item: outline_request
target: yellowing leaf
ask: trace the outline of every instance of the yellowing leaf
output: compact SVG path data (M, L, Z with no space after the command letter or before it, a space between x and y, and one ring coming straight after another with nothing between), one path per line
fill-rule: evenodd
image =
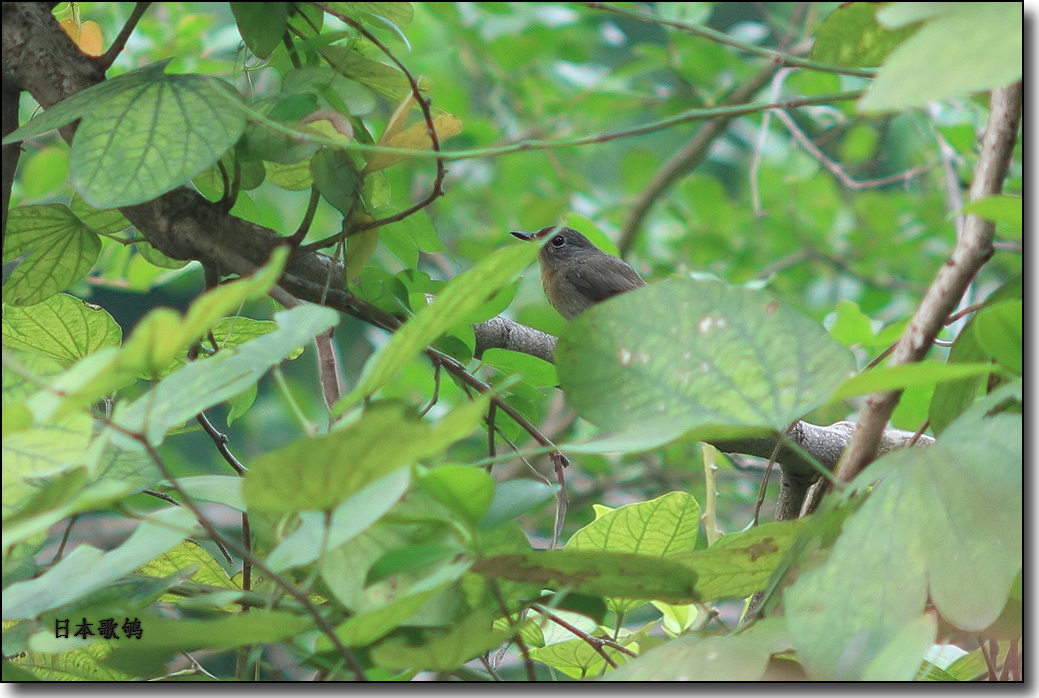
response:
M427 124L424 120L406 129L392 135L384 140L380 140L379 145L387 147L417 150L429 150L432 146ZM444 113L434 117L433 122L438 138L441 143L445 140L461 132L462 126L461 121L453 115ZM369 173L385 169L406 159L408 155L395 153L374 153L370 158L364 172Z
M88 21L78 25L73 19L65 19L59 23L62 28L83 53L92 56L101 56L104 52L104 43L100 26L96 22Z

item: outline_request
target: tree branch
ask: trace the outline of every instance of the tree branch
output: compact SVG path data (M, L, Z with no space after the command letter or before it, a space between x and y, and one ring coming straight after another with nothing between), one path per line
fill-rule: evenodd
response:
M993 254L994 223L970 213L965 220L962 232L950 257L940 270L893 352L888 365L893 366L922 360L945 321L954 310L976 274ZM970 202L1001 192L1016 140L1022 104L1022 86L1021 82L992 91L989 119L969 195ZM860 416L852 441L837 472L840 481L849 482L875 458L882 433L901 395L901 390L870 395Z
M693 138L660 169L630 208L622 230L618 246L622 256L626 256L637 236L643 220L654 202L676 181L702 162L711 144L726 128L734 116L719 116L702 124ZM722 102L725 107L749 102L758 91L767 84L780 67L776 62L762 68L755 76L735 90Z

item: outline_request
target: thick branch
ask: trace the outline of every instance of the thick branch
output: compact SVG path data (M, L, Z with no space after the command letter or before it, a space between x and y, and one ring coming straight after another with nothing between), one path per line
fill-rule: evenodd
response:
M486 350L492 348L501 348L528 354L552 363L556 340L554 336L515 322L500 315L487 321L473 325L476 341L476 353L478 357Z
M922 360L945 321L954 310L976 274L993 254L994 223L970 213L966 218L962 233L950 257L939 272L894 350L888 365L893 366ZM1022 83L992 91L989 119L969 194L971 202L1000 192L1012 157L1022 105ZM867 400L846 455L837 472L838 478L844 482L850 481L875 458L882 432L901 395L899 391L871 395Z

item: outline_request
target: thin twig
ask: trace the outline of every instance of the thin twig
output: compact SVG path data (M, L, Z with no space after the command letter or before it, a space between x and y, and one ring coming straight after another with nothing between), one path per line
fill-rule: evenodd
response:
M223 544L242 558L247 559L270 580L296 599L306 610L339 654L349 664L356 680L367 681L364 670L357 658L341 641L334 629L308 595L283 578L258 558L230 539L223 536L204 514L197 504L186 492L158 453L145 436L124 428L114 422L106 421L107 425L140 443L152 460L183 500L183 504L191 511L210 538Z
M62 559L66 545L67 545L73 527L75 523L79 518L79 514L75 514L71 516L63 534L57 550L54 557L51 561L51 566L52 566Z
M176 506L181 506L181 502L169 495L152 489L142 489L141 493L161 500Z
M917 361L925 356L947 317L951 314L977 273L993 254L994 223L971 213L966 219L964 230L947 262L942 266L894 350L889 365L894 366ZM1021 83L992 90L989 119L970 191L971 202L1000 192L1013 154L1021 111L1023 89ZM837 477L842 482L849 482L874 459L881 435L901 395L901 391L892 391L867 397L851 440L837 469Z
M441 373L442 369L441 364L434 362L434 386L432 396L430 402L419 412L420 416L426 415L438 401L441 381Z
M95 64L99 67L102 74L109 69L123 49L136 26L152 2L137 2L130 16L109 48L103 55L95 59Z
M630 649L611 639L590 635L539 604L534 604L530 608L573 634L591 646L611 667L616 669L618 665L605 651L605 646L634 658L639 656Z
M357 21L323 3L313 3L319 8L352 27L387 56L404 74L411 88L412 94L419 105L426 123L432 151L441 151L441 146L431 109L431 100L422 96L418 82L402 61L397 58L391 50ZM385 218L356 224L348 229L344 228L344 235L348 236L366 230L376 228L401 220L428 206L444 193L443 185L446 174L446 167L443 158L436 158L436 174L429 194L417 203L401 212Z
M312 186L307 208L299 226L295 232L288 238L288 242L293 245L299 245L304 240L310 229L320 200L320 192L316 186Z
M228 441L228 437L214 427L204 412L200 412L195 418L214 442L223 458L232 468L239 475L244 475L247 469L231 452L227 445Z
M797 67L826 72L863 77L874 77L877 71L865 69L854 69L792 56L741 41L721 32L703 26L677 21L672 21L647 13L627 10L604 3L590 2L583 2L578 4L626 17L669 27L753 54L767 58L779 66Z
M510 612L496 580L487 579L488 588L498 605L501 612L513 633L513 638L519 648L526 672L528 681L533 682L537 681L535 668L529 650L519 631L519 624Z
M894 175L876 179L859 181L852 178L841 165L827 156L800 128L790 115L783 110L773 110L774 115L782 121L796 141L800 143L805 150L829 171L846 187L853 190L860 190L879 187L898 182L907 182L914 177L934 168L937 163L933 162L924 164Z
M701 448L704 467L706 498L704 510L701 519L705 530L708 546L712 545L721 535L717 520L717 494L716 475L718 470L717 463L717 455L719 451L712 444L704 443Z
M641 228L642 222L655 202L676 181L697 166L705 157L711 144L723 131L734 116L722 115L705 122L697 131L694 137L659 170L629 209L620 237L618 247L623 256L630 250ZM723 101L723 105L734 105L747 103L772 78L778 67L773 64L763 68L751 79L730 93Z

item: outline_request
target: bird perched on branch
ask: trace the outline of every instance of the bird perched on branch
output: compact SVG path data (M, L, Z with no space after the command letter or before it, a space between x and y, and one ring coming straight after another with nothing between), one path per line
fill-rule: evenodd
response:
M582 234L568 227L550 226L533 233L512 230L512 235L527 241L551 237L539 252L539 261L544 291L551 305L567 320L571 320L590 306L616 295L646 285L638 273L622 260L599 249Z

